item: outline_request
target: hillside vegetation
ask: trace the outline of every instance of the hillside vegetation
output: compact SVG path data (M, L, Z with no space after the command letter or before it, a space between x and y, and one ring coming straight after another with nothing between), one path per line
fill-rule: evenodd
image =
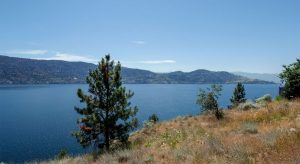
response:
M98 159L94 160L91 155L87 155L75 157L69 157L59 160L53 160L42 163L300 163L300 100L288 101L281 100L268 103L257 109L251 109L244 111L237 108L225 111L225 115L224 119L218 121L213 115L206 115L179 117L169 121L159 123L152 126L141 129L130 136L131 145L129 149L121 150L111 153L102 154Z
M85 80L90 70L94 70L97 66L91 63L77 62L70 62L54 60L38 60L1 56L0 54L0 84L55 84L78 83L85 83ZM239 82L255 84L263 84L272 83L266 81L246 78L246 77L236 75L223 71L217 72L201 69L190 72L180 72L180 71L168 73L155 73L150 71L123 67L122 70L122 79L124 83L131 84L198 84L223 83L221 84L230 83L235 83Z

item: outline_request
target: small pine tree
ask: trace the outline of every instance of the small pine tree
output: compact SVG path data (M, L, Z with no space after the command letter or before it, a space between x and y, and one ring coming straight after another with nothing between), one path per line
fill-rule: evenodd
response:
M110 60L110 56L106 55L99 63L97 68L90 72L86 80L89 86L88 95L83 93L83 91L79 88L77 94L81 102L86 104L86 106L82 108L76 106L75 109L82 117L77 121L80 126L80 130L73 133L79 143L84 147L93 146L94 152L98 152L98 150L104 148L108 151L110 149L111 141L119 141L122 143L127 143L129 135L128 133L137 127L137 120L135 116L138 110L137 107L130 107L130 102L128 101L134 94L130 91L126 91L125 87L122 87L121 76L121 65L119 62L116 64Z
M280 77L282 80L284 84L282 95L283 96L288 99L299 98L300 96L300 59L296 59L298 60L294 63L286 66L286 65L283 66L284 70L283 71L280 75Z
M238 82L236 88L234 90L233 95L230 100L232 104L233 108L234 107L238 106L238 104L246 102L245 96L246 94L245 95L245 90L244 85L240 82Z
M67 157L68 155L68 151L66 149L62 149L59 153L56 158L60 160Z
M220 95L221 95L220 93L222 90L222 86L220 85L212 85L211 88L207 88L207 91L200 89L197 101L197 105L198 103L202 108L203 111L206 111L213 112L218 120L222 118L223 118L223 113L219 108L218 101L217 101Z
M151 114L153 115L149 116L148 121L154 123L154 124L158 122L159 120L158 116L155 114Z

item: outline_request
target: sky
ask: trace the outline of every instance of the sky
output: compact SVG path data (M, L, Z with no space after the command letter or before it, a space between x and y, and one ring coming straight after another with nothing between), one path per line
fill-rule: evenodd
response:
M0 55L37 59L54 60L79 61L97 63L105 54L110 53L112 58L121 62L123 66L150 70L155 72L188 71L199 69L206 69L214 71L225 71L234 72L239 71L257 73L278 73L282 71L282 65L295 62L296 58L300 58L300 0L294 0L25 0L0 0Z

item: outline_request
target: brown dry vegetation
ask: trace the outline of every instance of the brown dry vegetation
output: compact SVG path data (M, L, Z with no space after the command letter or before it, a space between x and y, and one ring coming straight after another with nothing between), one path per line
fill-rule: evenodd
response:
M270 103L259 109L254 109L246 111L242 111L235 109L225 111L225 119L218 121L213 116L207 115L188 117L179 117L170 121L159 123L151 127L145 128L133 134L130 138L132 144L130 149L126 150L121 150L114 153L103 154L95 161L88 155L74 158L70 157L61 160L47 161L50 163L176 163L272 163L300 163L300 100L295 101L283 101Z

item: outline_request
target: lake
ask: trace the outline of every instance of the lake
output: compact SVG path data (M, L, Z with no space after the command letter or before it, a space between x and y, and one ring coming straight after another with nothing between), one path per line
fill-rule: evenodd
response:
M52 158L59 153L61 149L66 149L72 154L84 153L85 152L71 135L71 132L77 129L76 119L80 116L74 111L74 106L80 105L79 100L76 95L77 88L81 88L87 90L88 86L83 84L69 85L29 85L7 86L0 86L0 161L10 162L11 161L17 162L37 160L42 160ZM131 85L126 85L126 88L132 90L135 94L131 101L132 105L136 105L140 108L137 116L141 122L147 119L149 115L156 113L161 120L168 120L176 117L180 115L197 115L200 111L199 107L195 104L199 88L205 88L211 85L151 84L133 84ZM274 97L278 95L278 84L264 85L245 85L247 99L254 99L266 94L270 94ZM222 95L219 100L220 106L225 107L230 104L229 100L232 94L235 85L227 84L223 86Z

